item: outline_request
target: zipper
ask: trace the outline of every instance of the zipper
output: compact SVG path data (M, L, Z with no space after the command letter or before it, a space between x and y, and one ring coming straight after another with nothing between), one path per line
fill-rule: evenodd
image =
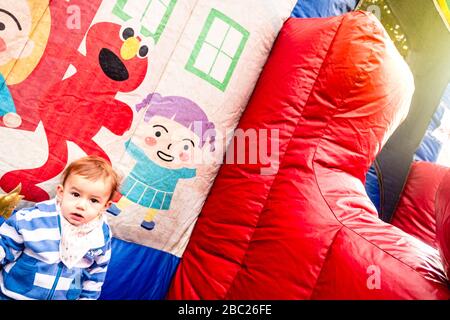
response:
M53 297L56 289L57 284L61 275L63 266L61 262L59 262L58 266L58 270L56 275L55 280L53 284L49 294L47 298L47 300L52 300ZM58 226L61 236L62 231L60 218L59 213L57 217L58 219Z
M59 263L58 268L57 274L54 282L48 297L47 300L52 300L53 297L55 292L56 287L62 272L62 267L61 263Z

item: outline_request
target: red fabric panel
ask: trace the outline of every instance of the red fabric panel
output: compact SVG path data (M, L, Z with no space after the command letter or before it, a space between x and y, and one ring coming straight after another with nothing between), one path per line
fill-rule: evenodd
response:
M323 19L291 19L287 21L278 38L239 127L243 129L280 129L279 165L277 175L260 175L261 165L225 165L221 168L194 230L169 292L169 299L302 299L331 297L376 298L450 298L438 252L417 239L380 220L364 189L364 178L370 164L386 139L405 116L413 93L413 76L374 16L366 13L354 12L343 16ZM367 285L367 267L377 265L384 280L381 287L371 291Z
M411 167L406 184L402 193L398 206L391 223L406 232L422 240L431 246L437 249L436 236L436 224L435 197L439 186L446 173L449 169L429 162L414 162Z
M445 269L447 276L450 280L450 169L447 173L443 179L438 191L436 199L436 239L438 246Z
M236 291L244 296L265 298L270 287L271 296L292 298L309 295L320 269L317 265L324 259L330 239L318 236L327 230L334 234L339 226L334 222L323 222L322 230L316 229L317 219L311 222L309 227L295 215L295 208L308 208L313 211L317 205L312 206L308 198L318 196L317 186L312 176L299 179L280 169L278 175L261 175L260 166L244 165L223 165L205 204L174 280L174 286L169 294L170 298L207 299L224 299L230 291L230 287L238 285L242 276L255 276L254 281ZM339 25L339 21L323 19L305 20L300 29L294 19L286 23L273 50L248 107L241 120L239 128L268 128L280 129L280 159L283 159L302 112ZM275 214L265 207L269 194L276 197ZM308 249L300 240L306 231L302 225L308 229L309 244ZM311 155L306 152L296 156L303 162L310 162ZM247 275L242 263L247 257L251 266ZM312 269L302 267L311 260L316 262ZM297 41L298 36L318 40L301 42ZM258 256L252 256L251 250L259 251ZM317 247L325 247L323 251L318 254ZM302 263L296 266L295 259L301 259ZM262 283L268 286L260 291ZM302 194L299 189L311 192ZM285 290L294 286L296 290ZM268 222L261 216L267 216ZM318 127L325 124L318 122ZM297 278L301 283L295 284Z
M373 220L369 229L367 221L362 221L352 223L343 228L335 240L324 265L316 286L312 299L424 299L449 299L449 294L445 277L440 266L440 260L433 249L424 250L423 243L398 231L395 227ZM426 276L428 269L431 277ZM370 217L365 217L369 220L376 218Z

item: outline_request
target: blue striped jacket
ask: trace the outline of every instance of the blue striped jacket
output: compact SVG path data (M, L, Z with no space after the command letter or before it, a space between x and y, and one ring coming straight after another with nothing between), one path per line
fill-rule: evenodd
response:
M61 237L60 216L54 199L39 203L30 208L20 210L3 223L0 227L0 290L4 295L13 299L37 299L41 300L48 299L67 300L82 299L97 299L100 295L102 285L104 281L111 254L111 233L105 219L101 230L97 231L98 235L92 244L92 248L75 267L69 269L61 262L59 248Z

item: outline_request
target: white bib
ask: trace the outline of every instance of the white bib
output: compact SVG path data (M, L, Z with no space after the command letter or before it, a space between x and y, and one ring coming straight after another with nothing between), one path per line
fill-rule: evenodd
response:
M61 239L59 248L61 261L70 269L74 267L78 263L79 263L89 250L93 248L93 244L98 242L99 236L103 238L103 232L102 228L104 221L103 214L88 223L79 226L75 226L68 222L61 213L58 205L58 210L61 223Z

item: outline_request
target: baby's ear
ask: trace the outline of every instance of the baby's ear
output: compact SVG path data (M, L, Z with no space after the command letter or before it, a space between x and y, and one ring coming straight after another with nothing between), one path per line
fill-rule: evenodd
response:
M107 202L105 206L105 208L109 208L113 203L113 202L114 201L111 200L107 201Z
M63 185L59 184L56 189L56 196L60 199L62 199L63 193L63 189L64 191Z

